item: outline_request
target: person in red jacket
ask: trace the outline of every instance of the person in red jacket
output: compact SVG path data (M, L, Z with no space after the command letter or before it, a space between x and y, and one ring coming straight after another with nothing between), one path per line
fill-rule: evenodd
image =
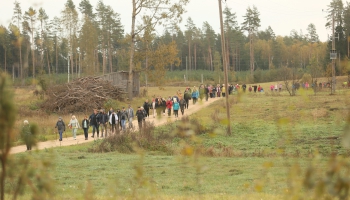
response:
M172 100L170 96L169 96L168 100L166 102L166 107L168 111L168 117L172 116L171 115L172 104Z

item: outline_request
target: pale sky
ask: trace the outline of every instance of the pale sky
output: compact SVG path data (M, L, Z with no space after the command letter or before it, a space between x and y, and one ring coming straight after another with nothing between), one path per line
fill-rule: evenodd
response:
M270 25L276 34L283 36L290 35L290 30L295 29L299 33L301 29L304 34L307 34L306 28L311 23L315 24L317 32L321 41L326 41L328 36L332 31L325 28L326 21L325 17L326 13L321 10L327 10L327 6L330 4L331 0L226 0L222 0L224 9L225 5L232 9L231 11L236 13L238 23L242 24L247 7L255 5L260 13L261 25L260 30L264 30ZM218 34L220 31L218 4L218 0L191 0L186 7L187 12L183 17L183 21L180 28L185 31L185 24L188 17L192 18L197 27L202 28L203 22L208 21ZM60 12L64 9L65 0L17 0L20 2L23 14L31 6L38 11L41 6L45 9L51 20L56 16L60 16ZM120 14L121 19L125 32L130 32L131 22L131 0L103 0L105 5L110 5L116 12ZM14 4L15 0L1 0L0 7L0 24L4 25L7 27L13 15ZM91 4L96 7L98 0L90 0ZM81 0L73 0L77 8ZM163 29L161 27L158 34L162 34Z

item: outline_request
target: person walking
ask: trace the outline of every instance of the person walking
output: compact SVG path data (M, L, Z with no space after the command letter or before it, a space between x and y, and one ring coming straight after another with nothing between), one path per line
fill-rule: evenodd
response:
M62 141L62 135L65 130L65 124L63 120L62 121L62 117L59 117L57 122L56 123L55 129L56 128L57 128L59 135L59 141Z
M129 105L127 111L128 120L129 128L132 129L133 127L133 123L132 120L133 122L134 113L133 108L132 110L131 105Z
M101 133L101 137L105 137L103 136L107 137L107 126L109 119L109 117L107 113L106 114L104 109L102 109L100 113L100 121ZM104 134L105 132L105 136Z
M117 129L119 125L118 124L118 115L114 112L110 115L109 122L111 126L111 134L115 134Z
M197 88L195 87L197 86L194 86L192 94L193 104L193 105L196 104L197 101L199 97L199 92Z
M216 93L217 97L221 97L221 89L220 84L217 84L216 90L217 94Z
M70 122L69 121L68 128L69 126L72 130L72 134L75 141L76 139L76 137L77 129L80 128L79 122L78 121L75 116L76 115L72 115Z
M178 101L177 103L176 99L173 104L173 109L175 117L176 118L178 118L178 111L180 106Z
M85 140L88 140L88 136L89 122L87 115L85 115L84 119L82 121L82 127L84 131Z
M128 115L125 109L125 107L123 107L121 112L120 114L121 122L122 130L125 130L126 128L126 120L128 120Z
M168 113L168 117L171 117L172 101L170 95L168 99L166 102L166 106Z
M206 101L208 101L209 95L209 87L207 84L204 89L205 93L205 97Z
M149 112L151 105L150 106L149 101L147 98L143 105L144 109L146 112L146 116L144 117L149 117Z
M24 120L23 125L21 132L21 135L26 145L27 149L27 151L30 151L32 149L33 137L31 132L30 127L28 120Z
M201 84L199 90L199 99L202 101L205 95L205 88L203 84Z
M144 116L144 112L142 111L140 107L138 107L138 109L136 113L136 116L138 121L139 131L141 131L142 127L143 120Z
M152 103L153 114L153 118L155 118L156 108L156 103L155 98L153 98Z
M186 104L185 100L182 98L180 98L180 103L179 101L180 109L183 116L184 114L185 104Z
M97 133L97 137L99 137L99 123L100 119L99 119L100 117L98 112L97 109L94 109L93 113L91 114L89 118L90 126L92 126L92 136L90 137L94 138L95 134L95 132Z
M226 93L226 89L225 84L223 84L221 89L222 97L225 97ZM244 91L245 91L245 90L244 89Z
M156 100L155 98L155 107L158 119L160 116L161 118L162 104L162 100L159 96Z
M186 89L184 93L184 99L186 103L185 106L186 109L188 109L189 105L189 101L191 98L191 92L189 88L186 88Z

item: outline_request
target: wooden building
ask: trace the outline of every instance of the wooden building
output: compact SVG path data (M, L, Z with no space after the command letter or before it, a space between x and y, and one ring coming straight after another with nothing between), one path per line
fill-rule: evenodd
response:
M122 89L127 93L128 89L128 78L129 72L123 71L118 71L120 72L115 72L107 74L101 76L99 77L105 80L110 81L113 85L118 87ZM139 96L140 88L140 73L138 72L133 72L133 97L135 97Z

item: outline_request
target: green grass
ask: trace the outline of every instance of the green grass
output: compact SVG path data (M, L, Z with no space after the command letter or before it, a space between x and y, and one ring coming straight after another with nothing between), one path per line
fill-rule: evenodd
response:
M225 104L223 99L194 114L190 117L199 121L204 127L204 132L194 138L183 139L178 136L167 143L175 152L172 156L165 152L157 151L145 151L135 148L138 153L126 154L117 152L103 153L88 153L88 149L94 144L87 144L41 151L32 155L38 158L50 158L55 167L50 169L51 175L56 181L55 194L58 199L84 199L86 194L93 194L98 199L118 199L122 198L137 199L280 199L307 192L304 181L307 169L311 166L317 166L313 172L315 176L312 180L322 179L332 167L327 168L327 162L331 154L341 155L347 159L350 151L341 145L348 115L349 95L348 90L339 90L337 95L329 95L329 91L325 90L315 96L312 91L299 91L297 96L291 98L287 92L277 93L266 92L261 94L254 93L236 94L230 97L232 136L227 136L225 132L225 125L220 122L226 117ZM183 123L179 121L176 123L157 128L155 132L167 132L171 134ZM154 88L150 89L149 97L154 94L166 96L176 91L177 87L164 90ZM187 156L178 153L187 145L198 148L202 155L195 154ZM267 88L270 83L266 83L262 86ZM140 104L143 99L139 99L135 102ZM295 183L295 187L290 186ZM289 190L294 187L294 191Z
M221 194L223 198L246 196L249 197L256 195L269 195L272 197L278 197L283 196L283 191L287 188L286 184L289 166L295 163L299 163L303 168L309 164L312 159L285 159L280 157L266 158L249 157L235 158L220 158L200 157L196 159L190 157L176 156L168 156L160 155L155 152L149 152L142 156L139 154L121 154L116 152L100 154L86 154L89 144L85 144L78 146L60 148L34 153L37 158L50 157L55 167L51 171L52 178L56 181L55 194L60 199L73 199L82 198L88 183L92 186L94 196L102 198L131 197L136 194L139 197L143 195L154 198L167 196L172 197L180 197L188 199L203 196L218 198ZM255 188L261 184L261 191ZM319 164L323 165L325 160L321 160Z

